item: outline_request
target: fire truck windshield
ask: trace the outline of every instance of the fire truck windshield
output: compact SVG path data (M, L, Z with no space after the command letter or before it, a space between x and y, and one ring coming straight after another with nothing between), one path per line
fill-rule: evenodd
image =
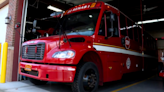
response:
M68 35L85 35L90 36L94 34L97 21L99 15L100 9L93 9L91 10L87 10L78 12L64 16L61 20L62 27L62 31L63 31Z

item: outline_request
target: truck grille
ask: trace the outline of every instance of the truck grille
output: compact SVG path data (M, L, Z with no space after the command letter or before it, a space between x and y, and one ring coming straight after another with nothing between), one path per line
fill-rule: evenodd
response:
M29 45L23 46L22 53L22 58L27 59L33 59L38 60L42 60L44 56L45 47L45 43L39 43L35 45Z

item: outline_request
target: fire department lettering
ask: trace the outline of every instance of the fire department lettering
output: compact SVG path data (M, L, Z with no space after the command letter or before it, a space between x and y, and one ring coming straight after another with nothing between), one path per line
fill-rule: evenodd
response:
M125 48L128 49L130 48L130 39L127 35L125 38Z
M125 39L125 44L128 45L130 45L130 41L126 40Z
M86 5L84 6L76 7L70 10L69 9L67 13L70 13L78 10L85 9L90 7L90 5Z

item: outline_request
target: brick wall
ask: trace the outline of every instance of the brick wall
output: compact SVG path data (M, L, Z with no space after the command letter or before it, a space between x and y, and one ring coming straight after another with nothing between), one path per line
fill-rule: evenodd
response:
M11 16L12 20L11 20L10 24L7 25L6 38L6 42L8 42L8 47L9 45L8 49L7 64L7 70L6 77L6 81L12 81L12 76L13 64L14 48L15 38L14 40L15 36L15 31L14 27L17 19L17 15L18 5L19 0L9 0L9 7L8 16Z
M10 25L9 23L7 27L6 38L6 42L8 42L8 45L12 47L13 45L14 47L14 41L15 33L14 26L16 22L17 16L18 1L18 0L9 0L9 7L8 16L11 16L12 18Z
M13 60L14 48L13 47L9 47L8 49L7 62L7 69L6 76L7 74L6 79L6 81L10 82L11 80L12 82L12 74Z

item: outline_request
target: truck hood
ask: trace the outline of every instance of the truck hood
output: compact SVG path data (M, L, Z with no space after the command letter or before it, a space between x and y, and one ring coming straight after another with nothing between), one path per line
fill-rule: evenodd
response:
M22 51L24 51L22 55L24 55L25 57L22 57L22 59L20 59L24 61L37 62L43 63L48 62L52 62L51 59L52 54L55 52L65 50L69 50L67 49L71 50L78 49L80 48L76 48L79 46L84 47L86 48L88 45L92 46L93 41L93 37L91 36L75 35L68 35L67 37L70 41L70 45L69 43L66 39L66 37L61 36L60 41L61 39L60 44L60 49L59 46L59 37L58 35L56 36L45 37L41 38L32 40L24 42L22 46ZM36 59L37 57L38 59L38 56L40 60ZM40 59L41 58L39 57L44 58L42 59ZM31 58L35 58L35 59L31 59ZM27 57L27 58L26 60L26 55ZM36 48L37 46L37 50ZM25 55L24 53L25 51ZM49 59L48 57L49 55ZM27 55L26 54L27 52Z
M57 35L55 36L43 37L38 39L34 39L29 41L24 42L22 45L22 46L27 45L35 45L39 43L41 43L41 42L46 44L46 50L49 52L51 49L59 47L59 35ZM60 39L61 41L60 42L60 46L68 44L66 45L70 45L69 44L68 42L64 43L64 38L66 40L66 42L68 37L69 40L73 39L72 38L85 38L83 39L89 41L87 40L91 40L92 37L91 36L77 35L69 35L68 34L66 39L66 37L65 37L62 35ZM75 42L79 42L77 41L75 41ZM73 41L75 40L74 39L73 40Z
M47 43L57 41L59 41L59 35L54 36L44 37L37 39L35 39L27 41L22 44L23 46L26 45L30 45L37 44L39 42L43 42ZM69 39L74 38L87 38L87 39L92 37L88 36L80 35L67 35L68 40ZM64 37L66 40L66 37L62 36L61 36L60 40L63 41Z

